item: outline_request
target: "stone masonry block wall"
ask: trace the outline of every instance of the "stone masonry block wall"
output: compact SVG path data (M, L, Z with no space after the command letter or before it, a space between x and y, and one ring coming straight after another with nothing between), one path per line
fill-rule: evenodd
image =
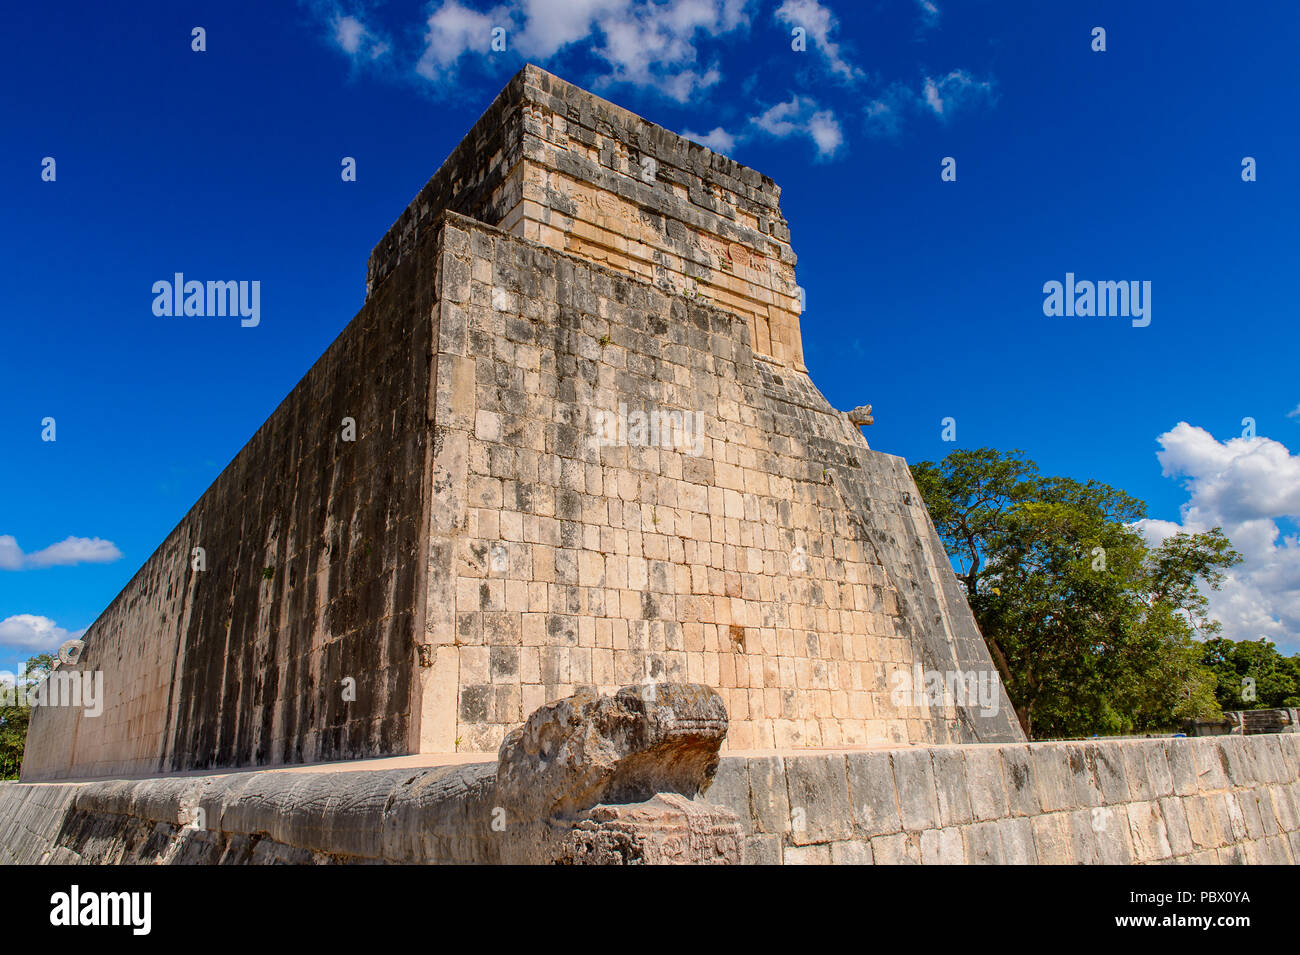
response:
M1018 740L1022 736L1001 687L989 712L947 701L895 701L891 678L912 668L991 675L994 668L904 462L870 450L859 429L828 404L802 368L792 304L794 259L773 181L529 66L514 78L372 254L366 305L90 629L78 668L103 672L108 704L98 718L72 708L38 708L30 729L23 779L71 778L275 764L412 752L493 751L528 712L585 684L604 692L643 681L697 681L719 687L732 716L731 746L746 748ZM678 430L657 443L601 441L595 425L627 433L634 414L675 415ZM344 417L356 419L357 441L343 441ZM356 680L356 700L343 699L343 679Z
M1011 863L1019 864L1242 863L1292 864L1300 861L1300 735L952 746L852 752L724 757L712 788L702 798L735 810L748 832L745 860L750 863L812 864L833 863L920 864Z
M377 289L397 262L409 256L422 229L427 229L444 209L457 212L523 237L650 281L662 288L698 296L745 318L756 353L803 371L798 298L789 230L779 208L780 189L771 179L529 65L515 77L372 253L367 287Z
M491 751L532 710L585 684L603 693L646 680L700 682L719 689L731 715L730 745L738 749L1022 739L1001 687L990 716L953 705L897 705L891 697L891 674L913 668L993 672L992 664L904 462L869 449L859 430L828 404L805 374L755 359L747 321L735 313L449 213L443 233L427 602L422 751ZM668 447L601 441L597 421L639 411L685 413L700 429Z
M435 256L405 263L403 279L386 284L365 306L90 628L78 669L103 672L106 708L97 718L71 707L38 707L33 711L22 775L25 780L269 764L409 752L419 716L413 710L416 630L422 623L427 496L426 468ZM343 701L341 679L356 679L356 702ZM356 419L356 441L342 441L344 416ZM194 571L192 551L204 549L206 570Z
M618 271L650 278L660 287L695 294L747 319L754 352L803 370L798 298L789 231L779 207L780 188L770 179L533 67L524 72L530 108L525 126L523 200L519 216L523 236L606 265ZM501 223L513 232L513 221Z
M368 299L395 274L400 265L427 253L429 236L436 231L437 218L445 211L455 212L492 225L500 224L522 201L522 170L525 73L519 73L506 86L372 251L368 262L366 290Z

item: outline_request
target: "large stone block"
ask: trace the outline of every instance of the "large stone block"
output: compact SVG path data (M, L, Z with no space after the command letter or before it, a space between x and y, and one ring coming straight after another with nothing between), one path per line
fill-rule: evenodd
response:
M1194 744L1184 740L1174 739L1165 744L1165 754L1171 773L1174 792L1181 797L1195 794L1198 790L1198 780L1195 756L1193 750Z
M785 764L791 822L790 839L796 845L847 840L853 835L852 820L844 754L819 754L786 758Z
M966 772L966 764L962 752L953 748L940 748L932 751L933 774L935 778L940 827L959 826L972 822L974 817Z
M1170 856L1172 852L1159 802L1140 801L1129 804L1127 808L1128 819L1134 853L1138 862L1147 863L1161 860Z
M967 861L963 839L962 829L955 827L925 830L920 833L920 851L922 863L928 865L961 865Z
M963 831L966 847L966 859L971 864L1004 864L1006 860L1001 837L1001 828L994 822L983 822L964 827Z
M1006 783L1009 806L1013 814L1027 816L1035 816L1043 811L1033 780L1031 765L1031 746L1004 746L997 749L1003 765L1003 777Z
M901 821L905 830L915 831L936 828L939 823L938 797L929 753L923 749L893 752L892 760Z
M1051 813L1030 817L1033 832L1036 855L1040 864L1057 865L1067 865L1076 861L1072 851L1072 831L1070 813ZM1094 852L1089 847L1085 858L1077 860L1081 862L1091 861Z
M982 821L1000 819L1008 815L1009 805L1003 773L1002 761L996 748L989 746L968 747L964 752L965 772L971 806L975 819Z
M870 841L874 863L878 865L922 865L920 842L921 837L919 833L902 832L896 834L873 837Z
M1004 859L1007 864L1020 865L1032 865L1038 862L1032 824L1028 818L1022 817L1000 818L997 823L1004 852Z
M557 850L555 860L558 864L609 865L686 865L739 864L743 837L734 814L717 807L696 803L678 794L664 793L632 805L599 805L581 814Z
M1070 764L1070 747L1064 744L1040 744L1031 747L1029 764L1034 788L1043 811L1050 812L1074 808L1077 801L1076 786Z
M855 832L861 839L898 832L902 827L891 758L888 751L849 753L846 761Z

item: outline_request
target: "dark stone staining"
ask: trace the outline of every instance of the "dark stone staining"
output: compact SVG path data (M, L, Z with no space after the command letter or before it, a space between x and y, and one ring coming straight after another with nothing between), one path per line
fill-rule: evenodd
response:
M519 663L519 651L518 647L502 646L492 646L490 650L490 671L495 682L506 682L517 675Z
M430 429L427 414L434 329L431 323L436 232L422 237L423 253L401 264L399 279L379 290L205 494L200 512L210 516L186 535L208 550L208 570L197 577L177 672L178 711L166 742L165 769L183 770L407 753L422 541L423 473ZM356 418L357 441L341 441L342 418ZM343 701L343 678L356 679L356 701Z
M491 694L491 686L466 686L461 689L460 720L467 722L484 722L488 721L489 701Z

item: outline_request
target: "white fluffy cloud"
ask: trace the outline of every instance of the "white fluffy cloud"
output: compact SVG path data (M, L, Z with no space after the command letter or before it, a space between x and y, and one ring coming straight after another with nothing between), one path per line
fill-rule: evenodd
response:
M334 19L334 39L339 48L352 57L374 60L386 54L390 48L388 42L377 36L357 17L349 15L336 15Z
M821 110L816 112L809 118L807 128L808 135L812 138L817 147L820 156L829 156L835 153L843 141L843 136L840 126L833 113L829 110Z
M509 22L508 15L500 6L487 14L467 8L455 0L446 0L431 13L426 24L424 51L416 67L417 73L429 80L439 80L455 67L462 55L468 52L485 53L490 50L493 27L505 27Z
M940 118L945 118L957 109L973 102L989 98L992 94L992 82L976 80L964 70L957 69L938 79L928 76L924 78L922 89L922 98L926 107Z
M832 110L819 108L814 100L795 94L790 100L776 104L749 120L753 125L766 134L779 138L787 138L794 135L807 135L816 145L819 158L827 158L833 155L843 143L843 132Z
M683 130L681 136L699 143L716 152L727 154L733 150L737 143L737 137L729 133L721 127L716 127L708 133L696 133L689 130Z
M730 153L737 144L758 135L765 135L784 140L796 136L807 136L816 147L818 160L832 157L844 142L843 131L833 111L829 109L819 109L816 101L796 94L787 101L777 103L749 119L747 127L733 134L719 126L705 134L684 130L682 135L718 152Z
M1282 443L1262 436L1233 438L1220 442L1204 429L1182 422L1158 438L1161 449L1157 454L1164 476L1182 479L1189 496L1181 511L1181 523L1148 519L1139 523L1146 538L1157 543L1178 530L1201 532L1220 525L1245 560L1229 572L1221 591L1208 593L1212 615L1223 622L1224 635L1236 640L1270 638L1285 652L1300 651L1300 538L1285 534L1279 522L1295 522L1300 515L1300 455L1292 455Z
M443 0L428 17L424 48L416 71L429 80L440 81L453 75L465 53L489 53L493 27L506 29L508 47L530 60L545 61L573 43L586 43L594 55L605 63L608 71L594 80L598 85L622 82L655 88L679 102L687 102L695 92L716 84L722 76L715 66L702 63L695 43L700 36L717 37L749 26L749 0L513 0L480 14L455 0Z
M597 23L627 7L625 0L523 0L518 5L518 20L524 24L524 30L514 45L526 56L548 59L564 47L589 37Z
M613 84L630 84L685 104L723 82L718 41L736 43L758 20L759 0L501 0L493 6L473 4L468 0L432 0L420 29L418 45L399 72L419 77L446 92L458 88L461 69L498 55L544 64L568 50L583 53L596 61L594 73L570 78L597 90ZM980 99L992 100L995 85L958 68L940 76L921 75L919 84L890 83L869 76L851 60L836 37L841 27L832 9L820 0L775 0L753 42L770 42L773 22L786 29L803 28L813 63L822 63L822 79L833 78L850 87L871 83L878 91L868 98L862 123L870 135L896 136L907 116L924 114L945 122L955 113ZM688 135L724 153L754 135L808 136L821 159L836 155L846 141L842 109L818 108L806 95L787 90L793 97L752 118L744 127ZM369 14L358 14L356 0L309 0L328 27L333 43L356 62L374 60L390 53L390 45ZM923 29L936 25L940 12L934 0L914 0ZM504 30L504 54L492 51L496 30Z
M27 653L55 650L67 640L79 638L86 630L69 631L56 625L54 621L47 617L30 614L17 614L0 621L0 647Z
M1181 421L1176 427L1159 438L1162 449L1157 455L1166 476L1186 476L1192 496L1188 506L1193 516L1200 514L1221 518L1234 524L1278 517L1300 515L1300 456L1293 456L1282 443L1261 436L1233 438L1221 443L1203 429Z
M983 102L993 102L996 87L991 79L977 79L964 70L956 69L941 77L923 76L919 89L914 90L900 83L893 83L869 101L864 111L866 132L870 135L881 137L894 137L900 132L905 118L910 114L920 113L947 122L956 112Z
M629 40L643 39L653 47L657 55L670 59L694 59L691 39L697 30L715 36L748 26L751 0L672 0L656 3L645 0L518 0L510 18L522 26L515 45L526 57L549 58L565 47L599 34L609 38L611 33L619 34L608 51L617 54L609 62L625 64L642 56L646 52L629 48Z
M62 541L30 554L24 554L13 535L0 535L0 570L16 570L57 566L69 566L81 563L106 563L115 561L124 556L112 542L98 538L69 537Z
M934 116L933 112L923 99L924 84L918 92L901 82L894 82L880 91L875 97L868 101L864 111L864 128L869 136L893 138L899 135L908 117L919 114Z
M863 76L862 71L845 59L838 44L830 37L838 28L838 21L830 9L815 0L784 0L775 12L776 19L791 28L802 27L811 41L811 47L824 57L832 73L846 80L854 80Z
M337 0L305 0L326 29L328 40L341 51L354 60L363 62L376 61L390 52L391 46L388 40L369 24L353 2L347 3L352 9L348 10Z

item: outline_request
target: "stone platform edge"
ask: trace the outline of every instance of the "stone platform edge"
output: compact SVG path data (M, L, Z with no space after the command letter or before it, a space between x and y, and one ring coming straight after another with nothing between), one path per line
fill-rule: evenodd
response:
M711 788L699 798L735 811L744 832L743 860L751 864L1128 864L1132 863L1293 864L1300 859L1300 734L1239 737L990 744L723 756ZM485 762L400 769L304 772L260 771L214 775L70 783L0 783L0 863L19 864L496 863L513 823L492 805L497 764Z

